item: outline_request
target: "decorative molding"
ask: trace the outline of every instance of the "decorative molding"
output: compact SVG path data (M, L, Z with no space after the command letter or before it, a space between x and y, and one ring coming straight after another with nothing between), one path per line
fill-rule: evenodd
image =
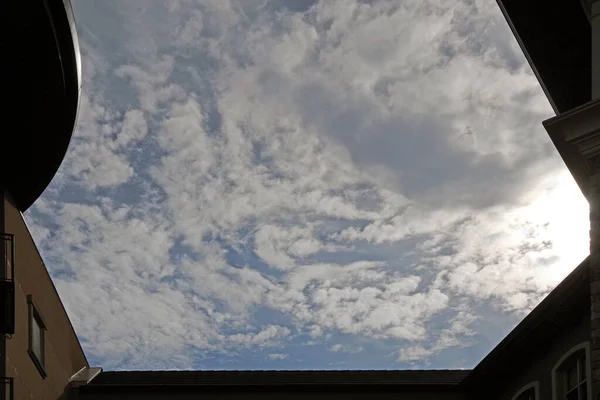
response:
M600 98L587 103L570 111L544 121L543 124L554 144L582 191L588 197L592 182L591 177L600 173Z
M588 168L590 174L594 175L600 171L600 128L595 130L583 133L578 137L574 138L570 142L582 156Z

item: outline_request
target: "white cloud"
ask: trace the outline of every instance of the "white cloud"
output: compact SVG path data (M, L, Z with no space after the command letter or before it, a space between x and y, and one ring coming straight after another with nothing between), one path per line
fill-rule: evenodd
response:
M393 342L401 363L437 357L443 350L474 343L471 327L482 309L464 309L488 300L497 310L521 313L531 308L585 255L585 204L568 176L557 174L562 165L540 123L551 111L494 3L489 1L386 2L322 1L303 13L277 12L253 2L222 1L197 4L176 1L152 5L80 2L76 9L80 26L85 76L78 129L57 179L27 217L87 352L111 365L168 367L176 364L193 367L213 353L233 355L239 349L282 347L282 353L264 353L269 359L284 359L286 345L307 334L318 348L353 337L369 343ZM363 347L343 345L339 352ZM574 210L559 215L555 208Z
M404 347L399 350L398 361L405 362L412 362L425 360L439 353L444 350L453 347L465 347L473 343L464 338L472 336L476 333L469 326L478 319L478 318L469 311L462 307L455 316L451 319L448 327L443 329L435 335L438 337L433 341L431 345L415 345Z
M432 348L427 348L427 349L422 346L418 345L419 346L412 346L400 349L400 354L397 361L415 361L429 358L437 352Z
M148 129L143 113L139 110L128 110L125 114L120 133L118 134L116 142L118 146L123 146L132 141L137 141L142 139L146 136Z
M343 345L339 344L336 344L332 346L331 345L330 350L334 352L338 352L343 349Z
M277 343L275 341L281 340L290 335L290 331L288 328L274 325L269 325L256 334L236 334L229 337L228 339L235 343L245 346L262 346L260 347L272 346Z
M341 352L355 354L360 352L363 351L363 348L359 346L355 346L343 345L338 343L333 345L328 349L331 351L336 353Z
M266 356L271 360L283 360L287 358L288 358L289 355L288 354L278 353L271 353Z

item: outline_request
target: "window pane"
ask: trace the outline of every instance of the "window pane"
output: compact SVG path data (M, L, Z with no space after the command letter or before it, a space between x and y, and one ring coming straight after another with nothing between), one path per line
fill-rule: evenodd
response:
M41 331L38 324L36 323L35 318L32 318L31 324L32 340L32 351L34 351L40 347L41 341Z
M517 400L536 400L535 397L535 390L534 388L530 388L518 396Z
M580 359L580 369L581 373L580 382L587 380L586 379L586 360L585 355L582 355Z
M579 387L580 393L580 399L585 400L587 400L587 385L588 384L584 383Z
M43 334L42 329L34 315L31 322L31 350L37 358L39 362L43 365L44 361L43 354Z
M578 393L578 391L576 390L574 390L570 392L566 395L566 400L579 400Z
M566 375L566 380L567 390L570 390L576 386L578 382L577 372L576 365L574 365L570 367L565 371Z

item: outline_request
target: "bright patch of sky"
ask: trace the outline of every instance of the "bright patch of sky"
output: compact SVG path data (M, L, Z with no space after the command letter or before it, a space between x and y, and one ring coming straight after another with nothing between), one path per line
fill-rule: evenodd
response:
M78 125L66 158L51 186L25 215L91 363L110 369L277 369L468 368L473 366L588 253L587 205L541 125L553 112L493 0L313 1L274 0L154 1L73 0L83 59L83 86Z

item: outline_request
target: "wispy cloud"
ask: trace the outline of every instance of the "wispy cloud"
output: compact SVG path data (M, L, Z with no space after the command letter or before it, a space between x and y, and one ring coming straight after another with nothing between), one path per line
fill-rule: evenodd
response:
M346 367L398 368L426 363L443 364L445 352L473 346L471 366L487 351L476 328L486 327L482 315L493 315L510 327L587 255L586 205L540 124L552 111L493 1L375 1L314 1L299 9L286 0L130 2L78 0L74 5L82 45L84 83L78 127L66 158L54 182L26 216L89 357L108 368L233 368L269 362L286 363L286 367L324 366L343 361Z
M282 360L286 359L289 355L288 354L276 353L269 353L267 357L271 360Z

